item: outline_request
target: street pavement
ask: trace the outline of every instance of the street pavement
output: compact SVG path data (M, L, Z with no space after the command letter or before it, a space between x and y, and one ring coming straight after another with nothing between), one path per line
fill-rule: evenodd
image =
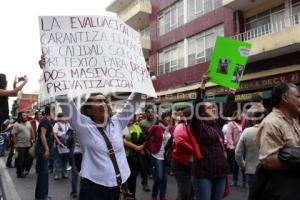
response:
M35 171L33 166L29 175L25 178L16 178L16 172L15 168L8 168L7 170L10 175L15 186L16 190L19 194L20 198L23 200L34 200L35 187L36 183L36 176ZM49 174L49 196L51 196L53 200L67 200L71 199L69 195L70 191L70 179L53 180L53 174ZM231 188L230 195L225 200L247 200L247 190L240 187L235 187ZM174 176L169 176L168 178L167 199L172 200L176 199L177 188ZM139 200L151 200L151 192L144 192L142 189L141 180L139 179L137 180L136 199ZM151 188L153 180L149 179L149 187ZM6 158L1 158L5 161L6 161Z

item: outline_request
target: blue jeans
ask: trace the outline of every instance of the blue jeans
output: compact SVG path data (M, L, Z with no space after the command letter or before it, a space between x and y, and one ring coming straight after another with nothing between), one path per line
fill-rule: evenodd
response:
M196 200L222 200L223 198L225 188L226 178L227 177L223 177L214 179L201 178L197 178L193 177L193 187Z
M254 174L246 174L247 178L247 180L249 188L252 188L254 182L255 176Z
M0 145L0 156L5 156L5 143L1 144Z
M38 156L36 159L37 180L36 184L35 195L35 199L38 200L44 200L48 195L48 184L49 180L48 171L48 160L44 160L42 157Z
M49 162L48 168L51 173L53 172L54 165L55 159L55 150L56 148L52 146L52 147L49 146L50 151Z
M168 174L168 168L166 165L164 160L159 160L151 156L152 158L152 163L154 168L153 177L153 182L154 180L152 191L152 197L157 197L159 192L160 192L160 197L166 197L167 180Z
M54 170L54 175L57 176L61 176L59 175L66 176L67 176L67 166L69 159L69 153L61 154L60 155L57 149L57 147L56 146L55 153Z

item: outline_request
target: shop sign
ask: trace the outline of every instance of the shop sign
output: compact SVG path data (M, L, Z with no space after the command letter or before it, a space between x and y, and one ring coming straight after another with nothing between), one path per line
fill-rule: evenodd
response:
M297 72L296 72L285 74L280 75L267 78L259 79L248 81L243 82L240 84L240 88L237 90L242 92L244 91L253 90L259 90L264 89L271 88L278 84L283 83L289 82L290 83L299 83L300 81L300 71L299 71ZM208 89L208 92L211 92L215 94L216 95L224 94L228 92L228 89L223 87L216 87Z

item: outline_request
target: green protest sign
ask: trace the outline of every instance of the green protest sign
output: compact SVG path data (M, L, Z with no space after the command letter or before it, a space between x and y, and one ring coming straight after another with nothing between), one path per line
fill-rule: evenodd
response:
M217 37L209 68L209 82L213 82L225 87L230 88L235 88L235 89L239 88L240 83L248 58L251 47L250 43L239 41L219 36Z

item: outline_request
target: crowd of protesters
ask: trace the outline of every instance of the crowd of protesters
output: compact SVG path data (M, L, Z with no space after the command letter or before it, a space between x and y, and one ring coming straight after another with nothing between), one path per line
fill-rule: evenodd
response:
M109 98L99 93L90 95L84 104L79 108L75 105L74 100L64 96L60 96L55 99L60 103L62 111L54 120L50 108L46 107L42 115L42 111L37 111L34 118L29 120L27 112L19 112L16 120L10 127L6 121L8 108L1 108L1 129L0 146L9 141L10 150L7 162L7 167L12 167L12 156L15 156L15 163L17 178L25 178L32 168L33 158L29 153L29 149L34 145L35 149L37 179L35 195L35 200L43 200L50 199L48 192L49 172L53 172L53 180L70 178L66 168L71 165L71 187L70 194L72 198L85 199L94 199L117 200L120 196L120 188L127 192L135 200L137 177L140 172L142 188L146 192L151 192L151 200L167 200L168 175L173 174L177 184L177 200L221 200L230 194L230 187L237 187L241 186L249 189L249 199L270 199L278 197L282 199L289 199L299 195L296 187L299 183L298 172L285 160L279 158L280 151L288 147L300 145L300 127L299 123L300 107L300 95L299 90L294 84L284 83L274 87L271 96L271 103L265 107L272 108L270 115L264 106L262 97L257 96L253 98L249 109L241 111L237 110L237 104L234 100L236 91L231 89L223 106L204 101L206 84L208 78L205 73L193 104L182 108L175 117L171 110L160 111L154 106L147 106L144 114L134 115L141 98L140 94L132 93L128 98L123 110L115 114L110 105ZM26 84L27 80L24 76L24 80L18 88L14 82L14 91L6 91L6 84L2 83L0 91L1 96L0 100L6 104L8 96L13 96ZM281 187L276 181L279 177L288 182L288 187ZM148 183L149 178L153 179L152 189ZM262 173L266 178L262 181L258 175ZM0 79L6 83L5 77L0 73ZM233 180L228 180L231 172ZM4 152L0 147L0 156ZM44 58L42 58L41 67L44 63ZM80 186L78 192L78 183L80 179ZM238 176L240 170L243 176ZM243 177L239 182L238 177Z

